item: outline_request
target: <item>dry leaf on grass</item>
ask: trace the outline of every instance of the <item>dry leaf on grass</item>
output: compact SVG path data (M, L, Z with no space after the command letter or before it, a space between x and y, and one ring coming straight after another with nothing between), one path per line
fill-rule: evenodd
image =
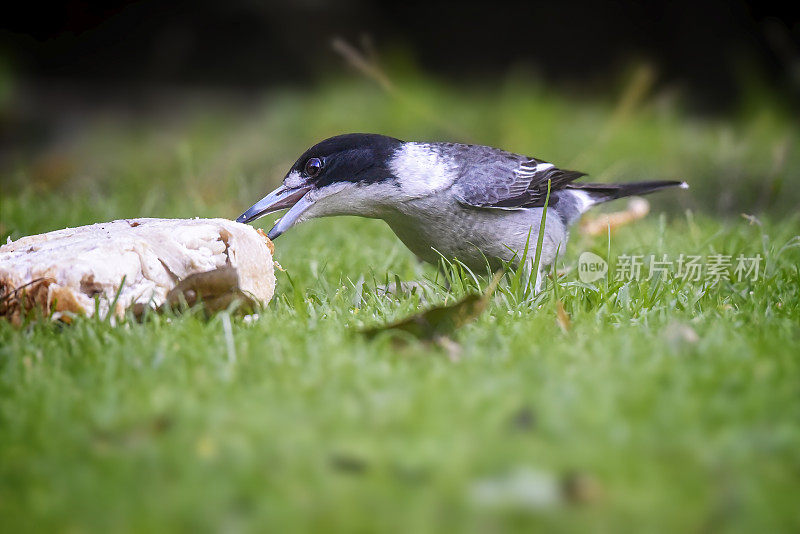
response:
M237 270L230 266L225 266L212 271L192 274L179 282L167 295L166 302L161 306L173 309L180 309L185 306L191 307L201 303L205 312L212 313L226 309L236 301L240 302L240 310L252 312L258 305L258 301L240 288Z
M556 303L556 312L557 322L562 331L566 334L571 328L571 319L569 315L566 311L564 307L563 302L559 300Z
M404 332L422 340L434 340L438 338L443 338L462 326L476 319L488 306L490 298L497 286L502 276L502 271L498 271L495 275L486 291L481 294L470 295L453 304L434 307L392 323L362 330L369 337L373 337L382 332Z

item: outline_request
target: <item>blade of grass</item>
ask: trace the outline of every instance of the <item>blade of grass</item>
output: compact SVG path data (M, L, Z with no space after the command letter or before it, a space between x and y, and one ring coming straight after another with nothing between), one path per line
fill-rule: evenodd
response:
M536 288L535 285L538 278L541 255L546 221L546 217L551 189L551 180L548 179L548 183L547 192L544 204L539 228L539 232L535 254L535 258L531 275L531 279L533 279L534 289L534 293ZM530 278L528 282L528 290L531 282Z

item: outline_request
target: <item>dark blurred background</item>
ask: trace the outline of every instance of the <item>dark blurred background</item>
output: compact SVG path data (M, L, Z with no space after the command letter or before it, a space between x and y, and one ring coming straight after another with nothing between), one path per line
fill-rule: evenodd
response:
M380 50L402 48L424 71L455 81L489 80L519 66L532 69L546 80L577 91L600 87L632 60L646 59L656 64L661 83L678 83L687 87L691 103L704 112L718 112L735 103L741 76L754 72L789 99L797 96L800 79L800 25L790 2L776 3L732 1L604 2L499 3L495 2L388 2L309 0L283 2L246 0L167 2L155 0L90 2L77 0L47 5L31 2L5 8L0 31L0 51L8 68L33 87L63 82L83 85L85 90L102 87L108 97L134 94L138 88L161 84L253 89L279 84L309 84L340 63L329 44L336 35L356 42L368 38Z
M338 76L353 76L354 69L331 44L338 37L397 71L406 68L451 87L481 87L489 94L513 72L523 72L558 94L591 99L619 93L627 69L646 64L653 74L652 93L679 92L681 105L693 115L713 117L735 111L749 90L751 108L753 88L784 109L800 112L800 21L788 4L735 1L498 3L494 2L370 2L363 0L303 0L287 2L244 0L167 2L155 0L72 1L49 4L29 2L6 6L0 24L0 169L43 146L69 137L87 117L109 109L115 114L153 115L197 96L230 99L243 109L267 91L309 89Z

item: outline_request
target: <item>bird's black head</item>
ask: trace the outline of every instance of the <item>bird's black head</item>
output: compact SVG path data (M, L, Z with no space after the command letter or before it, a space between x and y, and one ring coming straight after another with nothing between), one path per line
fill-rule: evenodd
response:
M325 198L338 193L340 198L348 185L365 185L394 180L389 164L392 156L404 142L394 138L377 134L354 133L336 136L325 140L313 146L300 156L290 169L283 181L283 185L254 205L238 218L237 222L248 223L264 215L283 209L290 208L289 212L269 231L268 236L272 239L302 219L318 216L334 214L337 206L330 202L322 202ZM340 214L346 213L347 206L353 206L344 199L338 202Z
M387 164L393 153L403 142L397 139L377 134L352 133L329 138L313 146L300 156L287 175L287 179L299 175L305 183L321 188L337 182L372 183L392 179L392 175L388 168Z

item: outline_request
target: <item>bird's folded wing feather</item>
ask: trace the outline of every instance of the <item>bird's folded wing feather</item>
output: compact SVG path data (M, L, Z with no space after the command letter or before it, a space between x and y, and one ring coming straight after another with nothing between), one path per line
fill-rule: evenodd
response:
M454 192L459 202L474 207L504 209L518 209L544 206L549 180L551 192L562 189L568 184L585 175L585 173L559 169L551 164L532 158L507 153L503 153L504 157L486 158L464 166L462 173L454 186Z

